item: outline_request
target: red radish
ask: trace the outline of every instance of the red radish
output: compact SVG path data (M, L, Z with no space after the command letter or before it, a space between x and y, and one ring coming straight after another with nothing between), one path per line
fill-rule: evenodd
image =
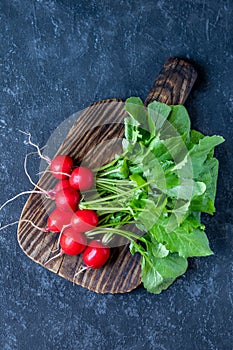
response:
M49 190L47 193L47 197L48 195L51 199L55 199L57 193L62 190L66 188L71 188L69 181L70 180L62 180L58 182L55 186L53 190Z
M95 211L91 210L83 209L84 210L79 210L74 213L71 219L71 225L75 231L76 230L78 232L85 232L90 230L94 228L98 225L98 216Z
M62 190L61 190L55 194L55 198L56 204L58 208L64 211L70 211L75 212L73 211L77 210L80 199L80 194L74 189L70 187Z
M60 181L55 185L54 190L56 193L63 189L71 187L68 179L64 179L66 180L62 180Z
M61 179L66 179L70 176L68 175L71 174L73 165L73 159L70 157L66 155L58 155L60 156L56 156L51 162L50 165L50 169L54 177L63 180ZM64 173L62 174L57 174L59 173Z
M57 233L61 231L64 225L68 225L70 222L73 214L70 210L70 212L64 212L62 211L58 208L57 208L52 212L51 212L48 218L47 223L47 229L52 232L57 232Z
M70 227L70 228L65 229L61 236L60 240L61 252L62 252L69 255L77 255L84 251L84 248L85 250L87 244L87 240L84 234L74 231L74 229Z
M93 240L85 250L82 257L83 261L87 267L92 268L99 268L103 266L106 263L109 258L110 254L110 248L102 243L96 240Z
M69 179L70 185L74 188L80 191L85 191L91 189L93 185L94 178L94 174L89 168L80 166L81 167L76 168L73 170Z

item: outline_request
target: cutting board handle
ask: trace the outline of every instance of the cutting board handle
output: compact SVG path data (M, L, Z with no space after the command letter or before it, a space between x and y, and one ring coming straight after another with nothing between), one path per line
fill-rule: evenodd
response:
M188 62L180 58L174 57L169 57L164 64L152 88L147 97L145 103L145 107L151 102L155 100L171 105L179 104L183 104L188 96L194 84L197 77L197 73L193 66Z

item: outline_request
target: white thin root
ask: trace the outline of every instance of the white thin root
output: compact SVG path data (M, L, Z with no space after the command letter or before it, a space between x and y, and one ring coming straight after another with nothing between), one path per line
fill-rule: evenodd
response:
M45 266L51 262L52 261L58 258L58 257L62 257L63 253L61 250L58 254L51 258L46 262L45 262L44 266Z
M26 222L30 223L33 227L41 231L42 232L49 232L49 229L47 228L43 228L39 227L32 222L31 220L23 219L19 221L22 222Z
M39 227L32 222L31 220L23 219L21 220L19 220L9 224L5 225L1 227L0 226L0 231L6 229L8 227L12 226L21 222L27 222L29 223L35 228L42 232L49 232L48 229Z
M46 197L50 198L49 193L45 190L39 186L35 183L34 183L29 174L27 170L27 162L28 156L29 156L36 153L37 152L33 152L26 154L24 162L24 169L25 173L29 180L31 184L41 191L43 193L47 196Z
M57 251L59 249L61 237L63 233L66 228L71 227L71 224L66 224L68 225L63 225L62 230L60 231L58 239L57 244L55 251Z
M53 253L58 251L59 249L59 247L55 248L57 249L52 249L51 252Z
M75 274L74 275L73 280L73 284L75 284L75 280L78 275L87 270L91 268L90 267L84 266L82 266L80 270Z
M44 173L48 173L55 174L64 175L68 177L71 177L71 174L60 172L53 171L49 170L44 170L46 171L39 172L35 175L40 175Z
M40 158L43 159L49 164L51 163L51 159L47 156L42 155L41 150L38 145L37 145L31 141L31 133L20 130L18 130L22 133L28 136L28 144L30 144L30 145L35 147L37 150L37 152Z
M42 194L42 192L40 191L25 191L23 192L22 192L18 194L12 198L8 200L3 204L1 205L0 210L0 211L9 203L13 201L22 195L27 194L34 194L34 193L38 194Z

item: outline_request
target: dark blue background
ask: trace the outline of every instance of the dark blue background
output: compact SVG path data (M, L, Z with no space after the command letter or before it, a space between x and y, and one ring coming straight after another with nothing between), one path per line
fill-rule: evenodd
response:
M232 193L233 179L232 175L233 73L233 1L215 0L105 1L33 0L1 0L1 40L0 54L3 58L1 90L0 139L0 180L1 202L21 191L31 188L23 171L24 154L30 149L24 143L25 137L18 132L18 128L31 131L35 142L43 146L52 132L65 118L96 100L113 97L127 98L133 94L145 98L167 56L174 55L190 59L195 62L200 76L186 105L195 128L207 134L222 134L227 141L216 150L220 163L216 216L204 218L214 256L191 260L188 272L169 289L158 296L149 294L142 287L126 295L98 295L68 282L34 263L21 250L17 242L15 226L0 233L0 291L1 311L0 347L4 350L53 349L173 350L232 349L233 307L233 228L232 219L233 197ZM0 220L3 225L19 218L25 199L21 197L2 211ZM39 164L35 161L30 169L36 174Z

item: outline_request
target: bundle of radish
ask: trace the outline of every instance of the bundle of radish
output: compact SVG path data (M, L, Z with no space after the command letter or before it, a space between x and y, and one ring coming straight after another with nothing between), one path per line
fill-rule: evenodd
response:
M49 186L52 176L60 180L51 191L41 191L56 203L56 207L49 216L46 227L39 234L39 238L28 238L29 222L31 214L31 205L38 204L37 213L41 213L36 223L39 228L44 224L44 208L38 200L38 193L32 194L24 209L19 227L18 239L21 245L28 255L38 262L63 276L96 292L126 292L137 286L141 279L146 289L153 293L159 293L173 283L175 279L187 270L187 257L212 255L201 219L201 212L213 213L218 169L217 159L213 155L213 148L224 141L221 136L205 136L201 133L190 129L190 120L186 109L181 105L168 105L155 101L149 103L150 99L162 100L167 88L171 99L166 102L175 104L185 99L195 79L196 75L192 67L182 60L171 58L164 66L158 80L160 84L159 94L156 84L146 102L147 109L138 97L129 98L124 104L119 101L109 101L102 103L115 104L118 121L124 121L125 136L122 140L122 151L115 154L114 159L93 170L93 166L79 166L80 162L87 150L86 140L95 127L93 124L77 147L75 142L79 128L89 113L83 114L71 131L59 152L63 154L56 157L51 161L45 157L50 164L50 170L45 173L37 188L43 189L45 185ZM127 246L118 250L109 248L116 237L121 237L129 241L132 258L129 258ZM179 93L170 92L172 79L181 85ZM122 134L122 125L112 126L116 135ZM51 248L60 244L59 253L51 256ZM71 256L83 253L77 260L64 259L64 256ZM124 226L132 223L137 228L137 232ZM61 232L56 237L44 231ZM98 107L102 113L102 108L94 104L98 116ZM96 131L100 136L104 134L100 128ZM171 100L175 96L179 96L178 100ZM111 116L107 122L113 121Z

